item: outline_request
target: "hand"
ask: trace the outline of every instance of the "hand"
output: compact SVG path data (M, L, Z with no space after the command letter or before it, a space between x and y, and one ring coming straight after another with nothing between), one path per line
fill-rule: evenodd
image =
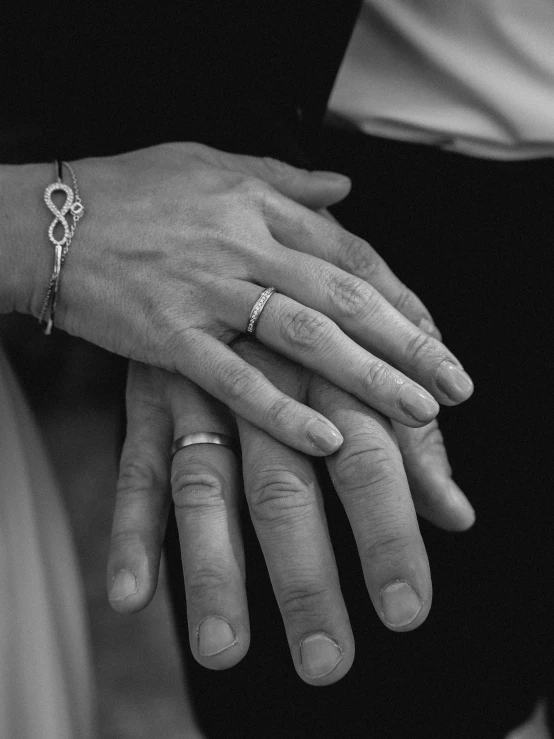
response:
M390 418L410 426L422 426L436 417L440 403L455 404L470 396L473 386L453 355L438 341L416 325L431 318L422 304L394 276L368 244L312 211L345 197L349 181L300 171L275 161L228 154L197 144L167 144L115 157L82 160L74 164L87 215L80 222L64 269L57 320L60 327L120 354L181 373L227 404L233 411L288 444L306 453L322 455L334 451L343 439L321 415L285 395L226 345L245 330L250 311L264 286L277 288L260 317L256 336L262 343L315 371Z
M335 423L345 438L341 449L326 460L333 483L349 517L358 546L368 590L378 615L388 628L399 631L414 629L427 617L431 602L431 579L406 475L417 483L416 508L440 526L453 530L467 529L475 520L472 508L452 480L438 428L408 429L402 425L404 464L390 425L384 418L335 386L251 341L243 340L236 347L240 354L290 396L313 405ZM317 685L333 683L347 672L353 660L354 642L340 588L316 476L309 458L285 446L250 423L238 418L246 497L281 610L295 667L302 680ZM128 384L128 429L122 457L108 568L108 585L112 607L125 614L139 610L149 602L155 590L169 501L169 448L174 437L204 430L233 434L233 422L223 407L184 378L131 362ZM244 561L238 520L239 462L232 450L213 445L196 445L179 451L173 458L171 484L180 538L187 602L190 644L194 657L207 668L223 669L238 663L249 646L248 614L244 584Z

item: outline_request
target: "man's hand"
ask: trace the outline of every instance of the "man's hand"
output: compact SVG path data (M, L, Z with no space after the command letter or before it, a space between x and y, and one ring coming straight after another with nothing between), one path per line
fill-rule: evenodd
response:
M248 614L244 584L245 568L238 518L240 489L239 460L230 449L213 445L191 446L179 451L173 459L170 486L169 451L173 438L201 431L234 434L234 423L224 408L184 378L138 364L131 364L128 386L128 431L122 457L108 570L109 599L116 610L129 614L146 606L155 590L171 488L179 531L186 590L191 648L196 659L207 668L222 669L235 665L246 653L249 643ZM367 587L377 613L387 627L400 632L418 627L426 617L431 603L431 580L424 546L420 535L406 472L417 488L416 508L446 529L463 530L475 520L471 506L450 478L448 464L438 429L409 429L400 439L405 463L389 422L337 387L253 342L244 339L234 348L287 394L318 409L334 422L345 438L340 450L326 459L333 484L344 505L357 541ZM310 458L285 446L249 422L238 418L245 492L255 529L259 538L282 615L294 664L301 679L315 685L331 684L347 673L354 656L354 641L340 587L316 476Z

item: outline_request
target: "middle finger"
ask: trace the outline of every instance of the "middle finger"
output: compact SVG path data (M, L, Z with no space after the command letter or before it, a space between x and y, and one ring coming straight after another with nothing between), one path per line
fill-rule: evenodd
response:
M234 450L215 444L201 443L182 448L173 455L171 484L180 544L187 604L187 613L191 651L200 664L211 669L224 669L237 663L246 653L249 643L249 627L244 578L244 557L238 517L238 499L240 487L238 461ZM175 438L203 432L231 435L233 430L230 420L221 405L207 396L197 386L173 375L170 396L174 424Z
M244 485L252 519L264 556L285 627L293 661L300 678L314 685L330 684L341 678L350 668L354 655L354 642L347 613L340 589L334 557L325 524L321 495L313 468L308 458L280 443L248 422L238 418L243 460Z

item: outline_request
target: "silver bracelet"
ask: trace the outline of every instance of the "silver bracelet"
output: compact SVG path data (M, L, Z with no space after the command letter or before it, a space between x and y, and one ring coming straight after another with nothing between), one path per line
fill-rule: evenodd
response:
M57 161L57 181L46 187L44 194L44 200L48 209L53 213L54 219L48 228L48 237L54 248L54 266L38 321L44 324L44 334L49 335L53 327L59 289L60 274L78 222L84 214L84 208L79 193L75 172L68 162ZM61 208L56 207L51 196L56 192L64 192L66 199ZM73 189L63 182L63 166L69 170L72 179ZM55 231L61 228L63 233L60 238L56 238ZM70 220L66 219L67 214Z

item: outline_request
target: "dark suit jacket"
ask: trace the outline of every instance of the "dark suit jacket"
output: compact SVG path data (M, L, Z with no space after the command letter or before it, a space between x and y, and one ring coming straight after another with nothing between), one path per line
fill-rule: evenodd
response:
M229 150L278 155L294 160L299 142L315 134L359 8L360 0L219 0L180 0L145 4L133 2L56 4L24 2L14 4L3 21L0 72L1 105L0 112L0 153L4 162L61 157L68 158L115 153L166 141L195 140Z

